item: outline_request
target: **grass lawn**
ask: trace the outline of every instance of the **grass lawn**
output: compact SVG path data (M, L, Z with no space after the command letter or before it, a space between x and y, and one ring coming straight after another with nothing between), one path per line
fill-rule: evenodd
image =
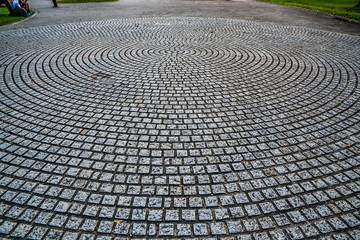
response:
M360 7L355 7L360 0L259 0L261 1L277 3L305 8L319 11L349 18L353 19L360 20Z
M10 16L10 14L8 8L6 6L2 5L1 7L0 5L0 26L8 24L22 20L26 18L27 17L16 17Z
M58 0L57 3L80 3L95 2L115 2L120 0Z

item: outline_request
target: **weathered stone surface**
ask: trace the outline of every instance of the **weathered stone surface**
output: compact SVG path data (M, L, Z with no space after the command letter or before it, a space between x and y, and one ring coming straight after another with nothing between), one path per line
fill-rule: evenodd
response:
M57 239L113 239L126 236L163 238L182 237L245 239L295 239L327 237L336 233L339 238L357 238L359 219L359 117L359 37L307 29L255 22L225 19L187 18L150 18L100 21L59 25L2 32L0 36L0 73L1 138L0 147L0 237L8 238Z

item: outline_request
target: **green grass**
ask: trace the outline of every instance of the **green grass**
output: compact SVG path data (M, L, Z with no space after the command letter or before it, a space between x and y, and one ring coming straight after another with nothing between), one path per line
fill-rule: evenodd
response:
M26 18L27 17L16 17L10 16L10 13L7 7L3 5L1 6L0 7L0 26L12 23L19 21L20 21Z
M65 4L70 3L81 3L96 2L115 2L120 0L58 0L57 3L67 3Z
M358 20L360 20L360 7L355 7L360 0L259 0L261 1L277 3L305 8L319 11L348 18Z

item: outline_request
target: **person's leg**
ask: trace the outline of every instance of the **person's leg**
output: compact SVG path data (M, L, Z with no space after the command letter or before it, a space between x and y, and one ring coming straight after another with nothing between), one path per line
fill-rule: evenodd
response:
M28 10L26 11L30 13L30 10L28 2L26 0L25 7L25 9Z
M25 9L29 14L30 10L29 5L27 1L28 0L21 0L20 4L21 3L20 5L24 8L25 8Z

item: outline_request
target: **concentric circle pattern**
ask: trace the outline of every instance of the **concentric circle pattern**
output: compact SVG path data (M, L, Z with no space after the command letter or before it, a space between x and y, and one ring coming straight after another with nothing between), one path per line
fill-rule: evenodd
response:
M360 37L308 29L237 20L192 18L152 18L112 20L69 24L0 32L1 161L0 166L0 232L2 237L15 239L109 239L125 237L182 238L276 239L360 239L359 98Z

